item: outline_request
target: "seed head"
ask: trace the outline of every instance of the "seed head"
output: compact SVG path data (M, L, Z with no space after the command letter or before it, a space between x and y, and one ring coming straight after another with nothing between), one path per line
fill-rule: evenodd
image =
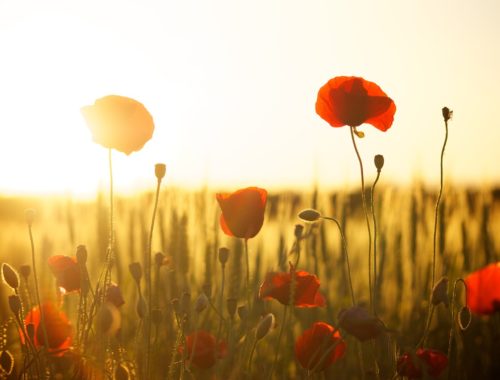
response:
M321 214L316 210L312 209L306 209L299 212L298 216L302 221L306 222L313 223L317 221L321 218Z
M262 318L257 326L255 336L257 341L265 337L269 332L274 325L275 323L275 319L274 314L270 313L266 315L266 316Z
M374 163L376 168L378 172L380 172L384 165L384 156L379 154L376 154L374 158Z
M468 328L470 324L472 319L470 309L466 306L465 306L460 309L458 316L458 323L461 330L464 331Z
M15 363L13 355L7 350L2 350L0 353L0 367L2 370L6 375L10 375L11 374L14 367L14 363Z
M155 166L155 174L158 180L159 180L163 179L166 173L166 165L162 163L157 163Z
M442 114L445 122L446 122L451 119L453 115L453 111L451 110L447 107L443 107L442 110Z
M16 290L19 286L19 277L15 269L11 267L8 263L3 263L1 267L1 271L3 280L6 284L14 290Z
M227 262L229 257L229 249L225 247L220 247L222 248L219 248L218 258L220 263L224 266Z

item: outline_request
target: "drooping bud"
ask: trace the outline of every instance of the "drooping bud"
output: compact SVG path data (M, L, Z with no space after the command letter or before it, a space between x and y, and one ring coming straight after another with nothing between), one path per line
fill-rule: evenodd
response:
M25 218L26 222L30 227L33 223L36 215L36 211L33 209L28 209L26 210L25 211Z
M31 266L26 264L21 266L20 265L19 272L23 278L27 281L28 278L31 272Z
M306 209L299 212L298 216L302 221L306 222L313 223L317 221L321 218L321 214L316 210L312 209Z
M233 319L237 309L237 299L231 297L226 300L227 309L230 317Z
M86 265L87 259L87 250L85 245L78 245L77 248L76 254L77 262L81 265L83 266Z
M451 119L453 115L453 111L451 110L447 107L443 107L442 110L442 114L445 122L446 122Z
M138 286L140 283L140 281L142 277L142 267L140 263L138 262L134 262L130 264L129 265L129 270L133 278L137 284Z
M270 313L266 315L266 316L262 318L257 326L255 336L257 341L265 337L269 332L274 325L275 323L275 319L274 314Z
M1 268L2 278L5 283L14 290L16 290L19 286L19 277L17 273L14 268L13 268L7 263L2 263Z
M166 165L162 163L158 163L156 164L155 165L155 175L158 180L159 180L163 179L166 173Z
M447 307L449 306L448 287L448 283L449 281L447 277L442 277L435 285L433 289L432 294L431 301L434 306L436 306L442 303Z
M198 313L202 312L204 310L208 307L209 303L209 300L205 293L201 293L198 297L195 303L195 311Z
M379 154L376 154L374 158L374 163L376 168L378 172L380 172L384 165L384 156Z
M472 319L470 309L466 306L465 306L460 309L458 316L458 323L461 330L464 331L468 328L470 324Z
M16 318L20 318L20 315L22 307L21 301L19 296L17 295L12 295L8 297L8 301L10 309L12 312L16 317Z
M2 370L2 372L9 376L12 372L14 367L14 363L15 363L13 355L7 350L2 350L0 353L0 367Z
M219 262L223 265L225 265L227 263L229 256L229 249L225 247L220 247L222 248L219 248L218 256Z
M299 240L301 239L303 234L304 226L300 224L296 224L294 230L294 234L295 238Z

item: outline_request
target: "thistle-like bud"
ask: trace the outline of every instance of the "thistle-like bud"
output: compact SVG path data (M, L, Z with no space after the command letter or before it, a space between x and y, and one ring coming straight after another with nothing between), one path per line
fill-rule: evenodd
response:
M227 263L229 256L229 249L225 247L221 247L220 249L219 247L218 257L219 261L223 266Z
M8 297L8 301L10 309L12 312L16 317L16 318L20 318L20 315L22 307L21 301L19 296L17 295L12 295Z
M13 355L7 350L2 350L0 353L0 367L2 370L6 375L10 375L11 374L14 367L14 363L15 363Z
M226 300L226 304L229 315L233 319L237 309L237 299L231 297Z
M306 222L313 223L317 221L321 218L321 214L316 210L312 209L306 209L299 212L298 216L302 221Z
M138 284L139 284L142 277L142 267L140 263L138 262L134 262L130 264L129 265L129 270L133 278L136 282Z
M28 278L31 272L31 266L26 264L19 267L19 272L23 278L27 281Z
M78 245L77 248L76 254L77 262L81 265L83 266L86 265L87 259L87 250L85 245Z
M294 230L294 234L295 238L299 240L301 239L303 234L304 226L300 224L296 224Z
M202 312L203 310L207 308L209 304L209 300L205 293L201 293L198 297L195 303L195 311L198 313Z
M447 277L442 277L435 285L432 292L431 300L432 304L436 306L442 303L447 307L449 306L448 287L448 283L449 281Z
M380 172L384 165L384 156L379 154L376 154L374 158L374 163L376 168L378 172Z
M119 364L116 368L115 370L114 377L115 380L129 380L130 378L130 373L127 367L123 364Z
M14 268L13 268L7 263L3 263L1 266L1 270L3 281L10 287L14 290L16 290L19 286L19 277L17 273Z
M265 337L269 332L274 325L275 323L275 319L274 314L270 313L266 315L266 316L262 318L257 326L255 336L257 341Z
M33 209L28 209L26 210L25 211L25 218L26 222L30 227L33 223L36 215L36 211Z
M442 114L445 122L446 122L451 119L453 115L453 111L451 110L447 107L443 107L442 110Z
M163 179L166 173L166 165L162 163L157 163L155 166L155 175L159 181L160 180Z

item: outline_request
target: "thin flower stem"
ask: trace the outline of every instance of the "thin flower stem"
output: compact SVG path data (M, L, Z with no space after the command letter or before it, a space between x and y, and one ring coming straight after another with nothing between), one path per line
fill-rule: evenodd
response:
M346 265L347 277L349 285L350 293L353 307L356 304L353 287L352 282L350 265L347 247L347 244L344 233L341 226L339 221L335 218L331 217L321 217L326 220L333 221L337 226L339 230L341 236L344 254Z
M256 347L257 343L257 339L254 339L254 343L253 343L251 351L248 362L247 366L248 368L248 373L251 377L251 373L253 357Z
M114 225L114 187L113 178L112 155L112 149L109 147L108 152L109 184L109 235L108 248L106 258L106 268L105 272L104 281L103 292L101 296L103 301L111 281L111 270L112 262L114 259L114 246L115 242Z
M244 238L244 249L246 261L246 294L247 302L249 311L251 307L250 303L251 303L250 291L251 293L250 284L250 275L249 260L248 243L248 239Z
M225 279L225 264L221 264L222 273L221 286L220 296L219 303L219 310L223 310L224 295ZM219 314L219 325L217 335L216 342L219 342L220 336L222 329L224 319L222 315Z
M268 376L268 379L271 380L279 357L279 350L283 333L286 323L288 307L290 305L284 305L283 315L279 333L278 337L278 341L277 343L275 356L271 369Z
M150 378L150 367L151 345L151 321L152 299L151 261L152 247L153 234L158 203L161 184L161 178L158 178L157 183L154 206L153 211L150 230L148 240L148 245L145 260L145 270L147 291L148 299L148 303L146 323L146 331L145 331L147 347L146 354L146 378Z
M371 188L371 210L374 230L373 251L373 310L375 315L377 315L377 255L377 224L374 203L374 194L376 185L380 177L381 170L377 170L376 178Z
M354 135L355 127L350 128L352 142L359 162L361 178L361 189L362 203L366 221L368 233L368 274L369 286L370 308L373 310L372 277L371 272L372 272L371 263L372 260L371 255L371 244L372 240L370 223L366 204L365 191L364 173L362 160L357 147Z

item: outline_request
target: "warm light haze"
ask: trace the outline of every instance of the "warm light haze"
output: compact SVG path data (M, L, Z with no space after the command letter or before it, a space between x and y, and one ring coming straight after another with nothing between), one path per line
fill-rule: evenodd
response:
M0 192L10 194L53 193L86 196L108 185L107 151L93 142L79 109L106 94L120 94L140 100L153 115L156 126L153 137L142 150L129 156L113 151L117 190L125 192L154 187L154 164L161 161L167 165L166 185L236 187L254 185L271 189L292 187L311 188L315 180L321 187L341 187L360 180L348 128L333 129L316 114L314 107L318 90L330 77L353 74L375 82L396 102L397 110L393 125L385 134L368 125L360 127L367 137L358 143L370 177L376 173L371 160L377 152L386 156L382 182L407 184L416 178L434 183L439 177L439 157L444 131L441 109L445 105L455 111L450 126L450 144L445 157L446 177L453 182L491 185L499 182L498 162L500 158L498 114L500 80L499 1L438 1L256 1L251 2L231 1L0 1L0 131Z

